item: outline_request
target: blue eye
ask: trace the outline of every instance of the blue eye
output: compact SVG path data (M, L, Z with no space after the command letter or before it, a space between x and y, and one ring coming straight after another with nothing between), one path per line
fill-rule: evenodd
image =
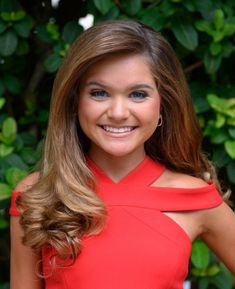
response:
M93 98L98 98L98 99L107 97L109 95L103 90L93 90L95 91L91 91L90 94Z
M130 94L130 98L131 98L135 101L142 101L149 95L145 92L141 91L135 91Z

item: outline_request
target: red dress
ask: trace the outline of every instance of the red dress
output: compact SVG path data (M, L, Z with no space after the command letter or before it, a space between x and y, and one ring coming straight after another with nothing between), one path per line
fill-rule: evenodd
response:
M45 279L46 289L183 289L183 280L187 277L188 266L191 250L191 241L187 234L176 222L166 215L163 211L185 211L206 209L215 207L223 202L213 183L201 188L187 189L183 188L151 187L151 185L165 170L164 166L146 157L144 161L119 182L115 183L89 159L88 164L97 178L97 193L107 206L108 215L105 227L99 235L90 237L84 237L82 251L73 265L67 268L58 268L50 276ZM52 248L44 247L43 254L44 271L53 252ZM16 209L14 199L18 193L13 193L10 215L19 215Z

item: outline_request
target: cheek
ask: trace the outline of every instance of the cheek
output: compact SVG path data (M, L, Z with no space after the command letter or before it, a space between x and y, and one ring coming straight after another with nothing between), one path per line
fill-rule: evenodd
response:
M143 112L142 110L142 115L145 116L146 121L150 123L149 124L153 125L158 123L158 121L160 114L160 102L157 98L157 100L155 100L150 104L149 105Z

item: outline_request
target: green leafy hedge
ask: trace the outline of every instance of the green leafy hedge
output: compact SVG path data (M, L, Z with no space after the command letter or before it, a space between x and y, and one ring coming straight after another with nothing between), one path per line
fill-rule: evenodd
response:
M58 6L52 6L50 1L38 1L0 0L0 221L1 243L8 247L8 240L9 218L7 213L10 197L10 193L18 181L35 168L40 156L42 141L46 128L51 89L55 73L73 41L84 29L77 21L88 14L94 15L94 22L109 19L137 19L161 32L172 44L182 63L189 82L196 111L198 115L204 135L204 149L217 166L219 175L223 183L233 189L235 185L235 87L234 76L235 54L235 0L166 0L162 1L148 0L127 0L123 1L115 0L60 1ZM199 241L194 242L189 277L196 288L205 289L230 289L234 288L234 278L212 253L203 242ZM8 288L8 270L9 262L8 253L0 251L1 256L0 261L4 274L0 276L0 288Z

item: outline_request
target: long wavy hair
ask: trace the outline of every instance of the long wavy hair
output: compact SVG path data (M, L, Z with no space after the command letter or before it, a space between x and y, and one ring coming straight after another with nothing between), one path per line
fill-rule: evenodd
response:
M159 33L138 22L126 20L114 20L97 24L81 34L71 47L56 76L53 88L49 121L45 143L39 180L34 186L23 194L19 202L19 206L24 209L21 218L21 224L24 230L23 243L39 251L45 244L49 244L56 249L59 255L64 258L71 257L73 261L80 252L82 235L95 234L101 231L106 218L106 208L95 192L95 186L94 179L86 163L86 153L89 146L89 141L81 130L77 116L80 80L89 67L99 61L117 53L135 54L146 56L161 98L161 112L163 120L162 126L157 128L153 135L145 144L146 152L151 158L164 164L171 170L188 174L201 178L205 172L209 172L212 179L216 178L213 168L201 150L201 131L193 107L189 91L182 68L171 46Z

